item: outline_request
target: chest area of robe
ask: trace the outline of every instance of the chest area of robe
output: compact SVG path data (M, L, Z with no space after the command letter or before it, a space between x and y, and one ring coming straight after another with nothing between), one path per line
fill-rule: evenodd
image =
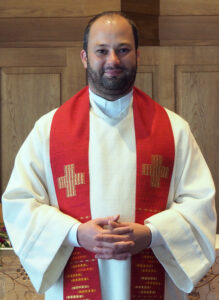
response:
M135 217L135 205L136 183L136 147L133 111L131 106L128 113L122 120L114 122L109 122L96 114L91 107L90 116L90 130L89 153L90 183L90 201L92 218L103 217L120 213L122 221L134 221Z

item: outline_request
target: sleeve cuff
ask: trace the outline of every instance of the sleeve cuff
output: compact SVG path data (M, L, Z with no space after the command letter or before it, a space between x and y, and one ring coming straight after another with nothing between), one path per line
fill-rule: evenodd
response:
M68 233L68 234L65 239L64 242L65 245L68 246L80 247L80 246L77 239L77 232L78 228L81 223L79 222L78 222L72 226Z
M152 224L148 222L144 225L147 225L151 232L152 237L150 246L149 247L151 248L163 245L165 243L164 240L161 235L157 228Z

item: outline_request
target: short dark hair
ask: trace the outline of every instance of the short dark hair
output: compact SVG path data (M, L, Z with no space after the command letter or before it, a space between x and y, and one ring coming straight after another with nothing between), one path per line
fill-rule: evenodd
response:
M117 16L117 15L122 17L127 20L127 21L130 25L131 26L134 38L135 45L136 51L138 48L138 30L136 24L123 13L122 12L112 11L106 11L99 14L98 14L91 19L90 20L87 25L84 31L83 44L83 48L86 52L87 53L88 44L88 40L91 26L92 26L95 21L104 16L112 16L110 17Z

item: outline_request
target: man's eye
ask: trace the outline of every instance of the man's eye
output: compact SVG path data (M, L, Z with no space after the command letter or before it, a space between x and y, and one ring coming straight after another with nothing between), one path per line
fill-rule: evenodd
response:
M121 48L120 50L119 48L119 53L122 54L128 53L129 51L129 49L127 48Z
M102 55L107 54L107 50L103 49L98 49L96 52L99 54L104 54Z

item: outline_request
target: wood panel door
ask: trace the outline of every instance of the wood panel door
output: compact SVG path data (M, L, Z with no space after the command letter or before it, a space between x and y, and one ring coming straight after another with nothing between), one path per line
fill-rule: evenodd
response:
M70 50L63 48L51 48L47 49L43 48L21 49L0 49L0 86L1 96L0 100L1 108L0 112L1 128L1 137L0 141L1 153L0 159L1 191L5 189L7 183L13 166L15 155L27 135L33 126L35 121L42 115L56 107L66 100L85 84L85 75L79 58L80 48L73 48Z
M168 108L176 112L189 122L192 131L198 143L212 173L217 191L219 188L219 119L219 95L218 91L219 83L219 47L142 47L140 54L140 63L136 81L136 85L141 88L158 102ZM219 212L219 196L216 194L216 203L217 209Z

